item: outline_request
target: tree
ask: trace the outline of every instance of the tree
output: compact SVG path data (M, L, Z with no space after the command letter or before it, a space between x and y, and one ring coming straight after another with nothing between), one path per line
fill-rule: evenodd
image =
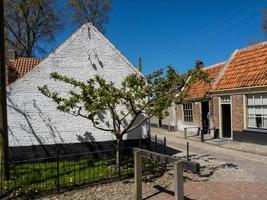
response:
M62 28L62 24L60 20L61 14L55 10L55 6L56 0L5 0L5 25L6 39L17 52L18 56L23 56L30 57L34 55L34 49L44 54L45 50L40 46L40 41L50 41L54 40L55 33Z
M75 21L79 24L83 24L87 22L91 22L100 32L104 33L105 31L105 25L109 23L108 13L110 12L111 8L111 4L110 0L69 0L67 6L73 9L73 17Z
M182 89L185 85L200 79L209 80L207 74L201 70L191 70L184 74L179 74L169 65L166 73L161 69L145 77L137 74L132 74L126 77L122 82L120 87L116 87L113 83L108 81L97 75L93 78L91 78L85 82L77 80L55 72L51 73L51 78L72 85L74 90L69 90L68 97L64 97L57 92L49 90L47 85L38 88L42 93L53 100L57 105L57 109L63 112L82 117L91 121L94 127L103 131L112 133L116 138L116 145L117 153L116 158L118 166L120 163L120 152L123 135L128 134L139 127L152 117L156 116L160 118L164 118L169 114L168 109L176 97L175 97Z

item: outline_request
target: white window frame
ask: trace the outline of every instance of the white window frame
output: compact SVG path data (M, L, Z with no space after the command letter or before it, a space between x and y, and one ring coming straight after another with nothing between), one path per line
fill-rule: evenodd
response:
M247 128L250 128L262 130L267 130L267 111L266 113L267 107L267 93L262 93L264 94L250 94L246 96L246 124ZM261 126L258 126L257 123L257 119L260 119L261 121ZM250 125L250 121L251 117L253 121L253 123L254 124ZM253 100L252 101L249 105L249 99ZM256 113L256 108L258 111L258 113ZM252 111L254 113L249 113ZM249 109L249 108L251 108L250 112ZM253 98L248 98L251 97ZM255 102L258 101L260 102ZM259 98L256 98L257 97ZM256 99L258 100L255 100Z
M192 123L193 121L193 103L185 103L187 104L183 104L183 121L187 123Z

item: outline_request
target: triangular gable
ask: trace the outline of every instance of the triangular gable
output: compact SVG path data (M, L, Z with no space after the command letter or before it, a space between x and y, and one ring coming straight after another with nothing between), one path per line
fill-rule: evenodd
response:
M67 92L70 88L65 84L50 79L49 74L55 71L65 75L73 77L80 80L85 80L97 74L114 83L119 86L123 78L132 73L139 73L127 59L94 27L90 24L85 24L71 36L52 53L32 70L23 77L12 84L8 89L8 112L9 134L9 140L10 146L22 146L46 144L82 142L79 140L89 132L93 135L94 141L104 141L113 139L113 136L93 128L88 120L66 114L58 111L52 101L40 93L38 86L48 85L48 87L59 92ZM139 138L139 136L130 134L127 138ZM135 132L144 133L143 127L142 127Z

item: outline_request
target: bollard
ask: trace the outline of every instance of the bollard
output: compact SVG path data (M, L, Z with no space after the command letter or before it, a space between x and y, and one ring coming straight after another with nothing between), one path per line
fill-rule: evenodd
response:
M187 128L184 128L184 137L186 140L187 136Z
M135 195L134 195L135 200L142 200L142 153L141 151L138 151L134 152L134 177L135 185L134 187L135 191Z
M174 184L175 196L175 200L184 200L184 196L183 179L183 161L179 161L174 163Z
M202 128L201 133L201 142L204 142L204 130Z
M186 157L188 162L189 160L189 142L187 142L187 156Z

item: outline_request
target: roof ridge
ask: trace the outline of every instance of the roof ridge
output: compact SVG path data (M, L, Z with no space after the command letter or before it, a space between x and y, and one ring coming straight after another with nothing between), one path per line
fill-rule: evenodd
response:
M144 76L141 72L137 70L134 66L122 53L115 45L111 43L111 41L100 32L98 30L96 27L94 27L92 23L87 23L88 26L93 28L99 36L103 39L104 39L105 43L106 41L107 43L112 49L113 50L118 54L120 55L122 59L124 59L127 64L133 69L133 71L142 76Z
M212 90L214 90L219 82L220 82L221 79L229 65L232 60L239 50L237 48L231 55L229 59L227 60L222 68L215 79L214 80L212 84Z
M14 60L19 59L35 59L42 60L42 58L32 57L18 57Z
M263 45L267 45L267 41L263 41L261 42L247 46L239 49L238 48L239 53L240 51L244 51L254 47Z
M226 60L212 65L210 65L201 69L205 69L204 70L212 68L222 64L224 64L228 61Z

